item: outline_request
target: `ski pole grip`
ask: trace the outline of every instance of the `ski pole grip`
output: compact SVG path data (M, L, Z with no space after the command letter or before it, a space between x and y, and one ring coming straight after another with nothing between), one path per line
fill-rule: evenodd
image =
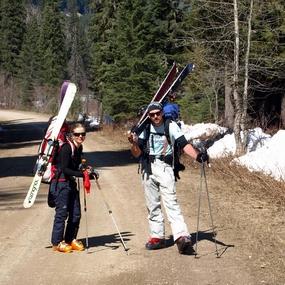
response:
M82 159L81 162L80 166L79 164L79 168L82 172L83 171L87 169L86 159Z

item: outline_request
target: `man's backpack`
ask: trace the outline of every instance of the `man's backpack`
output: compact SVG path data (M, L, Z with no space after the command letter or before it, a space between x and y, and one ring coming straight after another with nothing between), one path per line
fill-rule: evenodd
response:
M168 118L164 118L164 133L158 135L165 135L169 145L171 144L173 148L173 160L172 165L175 177L175 180L180 179L179 172L185 170L185 166L184 165L180 163L180 156L182 151L180 147L176 142L172 145L171 142L169 132L169 124L170 124L172 120ZM150 134L150 123L148 123L145 127L146 132L145 139L146 144L144 147L144 151L143 156L148 156L148 148L147 144L149 140ZM147 172L151 173L150 165L146 165L147 169L148 169ZM144 162L148 164L149 164L149 160L148 162Z
M167 103L163 105L163 110L164 118L172 120L176 122L179 120L179 106L175 103L167 102Z

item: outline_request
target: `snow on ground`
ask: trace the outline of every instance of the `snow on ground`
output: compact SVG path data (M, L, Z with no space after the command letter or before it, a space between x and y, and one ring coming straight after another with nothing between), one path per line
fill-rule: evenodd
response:
M271 176L278 180L285 180L285 150L283 150L285 139L285 130L279 130L276 134L271 137L270 135L264 133L261 128L250 129L249 132L247 147L247 153L244 155L234 159L233 162L245 166L251 171L259 171ZM227 129L214 124L202 124L204 123L191 126L182 124L182 129L185 135L188 140L194 140L199 138L203 140L215 137L219 134L225 134L220 140L214 141L213 145L208 148L208 153L211 158L219 158L231 155L235 155L236 149L234 134L226 134L226 133Z
M249 170L254 171L260 171L277 179L278 180L285 180L285 152L283 148L285 140L285 130L279 130L276 134L269 139L265 141L263 146L238 158L234 159L234 162L238 163L238 164L246 166Z

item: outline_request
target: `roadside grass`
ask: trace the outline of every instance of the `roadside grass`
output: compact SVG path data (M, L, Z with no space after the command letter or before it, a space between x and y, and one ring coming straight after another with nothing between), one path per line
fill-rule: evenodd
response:
M101 136L105 137L114 142L115 144L124 148L130 147L130 144L128 143L127 134L127 129L120 126L104 125L104 127L99 131Z
M285 252L285 222L284 218L285 210L285 185L284 181L278 181L269 176L263 174L259 172L251 172L246 168L231 163L233 157L224 159L218 159L211 161L211 167L206 169L207 174L207 178L211 184L209 191L214 196L215 214L216 221L222 229L224 227L230 229L230 236L244 256L252 272L262 284L284 284ZM184 157L184 163L193 166L193 162Z
M245 191L249 192L257 198L271 203L280 209L284 208L285 204L285 181L278 181L271 177L260 172L253 172L249 171L246 167L239 166L235 164L231 163L233 157L228 157L230 158L216 160L212 163L214 167L213 168L213 173L222 180L226 179L228 183L232 183L238 186L237 191Z

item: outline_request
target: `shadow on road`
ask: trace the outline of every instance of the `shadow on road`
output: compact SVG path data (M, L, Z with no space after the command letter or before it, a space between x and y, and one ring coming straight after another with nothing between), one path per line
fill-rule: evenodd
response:
M90 248L96 247L103 246L110 248L113 250L114 250L120 247L121 243L121 241L120 237L118 233L114 233L116 234L105 235L89 237L88 240L89 249ZM126 231L125 232L121 232L121 235L124 241L125 242L126 242L130 241L130 237L135 235L130 232ZM81 240L84 244L86 247L86 239L81 239ZM112 245L114 244L119 244L117 245Z
M130 164L137 163L137 159L133 158L131 154L130 150L127 150L123 149L125 150L111 151L98 151L85 153L85 156L89 164L96 167L97 168L112 167L128 165Z
M221 257L225 252L228 248L234 247L234 245L230 244L226 244L216 238L216 232L209 232L209 230L205 230L207 231L198 231L198 242L201 241L206 240L212 242L214 245L216 242L217 248L217 253L216 251L200 254L201 253L197 253L199 257L215 253L219 256L216 257ZM197 232L191 234L192 238L193 239L191 239L194 246L198 244L196 244L197 238Z
M33 170L38 157L36 154L32 156L4 157L0 158L0 178L7 177L28 176L33 177ZM84 154L87 160L87 163L97 168L104 168L128 165L128 164L137 163L136 159L132 158L130 152L127 150L121 150L117 151L111 151L93 152L89 152Z
M31 142L36 140L40 140L42 139L44 135L44 131L47 127L47 122L21 123L21 120L17 120L15 121L1 122L0 140L0 148L7 148L6 144L13 144L25 142ZM4 146L1 145L2 144L4 144Z
M7 188L0 188L0 211L10 210L8 211L16 210L14 211L23 210L28 210L23 207L23 202L28 190L22 187L10 187L9 189ZM37 199L34 205L45 204L47 203L47 187L40 187L42 188L37 196Z

